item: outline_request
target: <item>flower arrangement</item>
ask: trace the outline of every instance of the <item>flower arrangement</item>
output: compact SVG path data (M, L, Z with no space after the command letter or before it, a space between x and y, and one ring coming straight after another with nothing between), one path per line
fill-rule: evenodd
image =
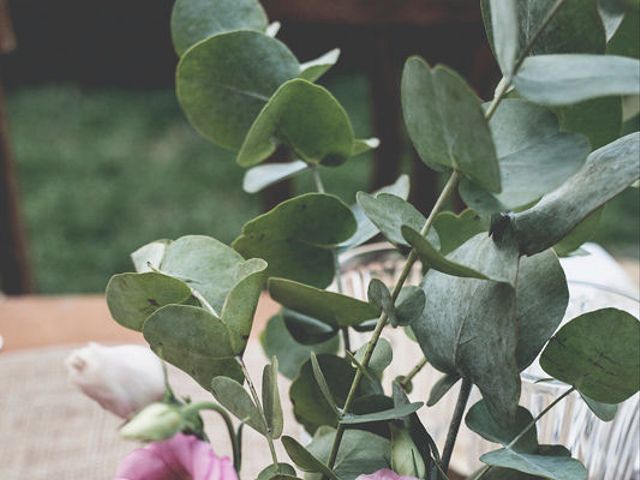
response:
M181 400L159 378L160 367L112 388L125 398L144 380L157 385L122 403L86 386L82 388L127 420L122 435L151 443L127 457L116 476L123 480L163 478L236 479L241 472L241 428L251 428L262 434L273 461L258 475L258 480L293 480L301 474L333 480L446 479L458 429L464 420L471 430L503 447L481 456L485 467L474 476L476 480L529 478L586 479L587 470L564 446L538 444L535 423L568 394L577 390L597 416L636 393L640 387L640 322L630 314L613 308L587 312L558 328L567 308L568 288L557 257L572 254L590 237L607 202L639 180L640 135L623 131L622 106L640 93L640 63L623 49L629 28L624 12L637 9L637 3L571 0L481 0L487 34L503 75L492 100L484 104L454 70L413 57L407 60L402 77L402 104L406 129L423 163L449 178L427 218L407 202L409 183L407 176L372 194L361 192L352 206L325 191L321 174L378 145L376 139L356 139L349 117L335 97L316 81L339 60L338 49L309 62L300 62L277 37L279 23L270 24L257 0L176 0L171 25L178 61L176 92L188 120L207 139L237 153L237 163L247 169L243 188L251 194L279 181L310 172L318 191L293 197L247 223L231 246L202 235L155 241L132 253L135 272L115 275L107 286L107 301L115 322L142 333L156 356L186 372L216 399L199 404ZM338 256L380 234L407 256L396 285L371 280L366 302L344 294ZM413 379L428 362L443 374L427 401L432 406L456 383L462 384L445 445L436 445L416 414L426 398L411 401ZM265 288L284 309L270 320L262 345L271 359L262 372L262 391L258 393L243 359L259 297ZM537 358L547 375L567 385L566 392L535 417L519 404L522 371ZM394 352L381 335L386 328L404 328L425 354L387 393L380 382ZM217 457L207 442L200 411L215 409L225 420L233 447L230 459ZM289 393L296 419L313 438L309 444L283 434L281 396L276 379L281 374L292 379ZM469 209L457 215L444 209L456 191ZM424 276L420 286L404 286L410 271L420 262ZM296 158L289 163L264 163L280 147ZM351 348L352 330L371 333L363 347ZM483 395L463 419L472 385ZM69 362L80 373L90 364L81 354ZM275 442L281 442L290 459L277 458Z

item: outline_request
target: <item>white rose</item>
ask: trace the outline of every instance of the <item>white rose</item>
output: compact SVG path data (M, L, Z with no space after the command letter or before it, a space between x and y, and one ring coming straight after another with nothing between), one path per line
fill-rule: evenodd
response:
M76 386L88 396L96 401L105 409L123 418L130 418L146 406L163 398L165 390L163 369L160 359L147 347L136 345L126 345L109 347L90 342L86 347L73 351L65 362L68 370L70 382Z

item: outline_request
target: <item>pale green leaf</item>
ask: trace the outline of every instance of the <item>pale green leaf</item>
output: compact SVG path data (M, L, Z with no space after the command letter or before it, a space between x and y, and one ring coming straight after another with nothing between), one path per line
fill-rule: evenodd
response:
M324 88L302 79L294 79L284 83L268 101L251 126L241 147L236 160L241 167L250 167L261 163L273 154L279 143L286 145L301 159L311 164L322 163L333 166L343 163L350 157L354 140L353 130L347 113L337 100Z
M406 62L402 78L402 102L405 123L410 137L422 160L430 167L438 170L449 169L458 170L489 191L498 192L502 189L499 167L491 135L481 107L480 101L463 79L451 70L441 66L431 69L425 61L417 57L412 57Z
M171 31L174 47L179 56L185 53L188 48L211 36L236 30L253 30L264 32L267 27L267 16L259 2L255 0L177 0L174 5L171 18Z
M573 386L583 394L598 402L613 404L620 403L636 393L640 388L640 358L637 353L640 343L640 321L628 313L612 308L606 308L581 315L563 326L551 340L540 357L540 364L546 373L561 381Z
M222 406L244 423L265 436L267 433L267 429L259 409L255 404L248 393L240 383L230 378L220 376L213 379L211 383L211 391L214 396Z
M270 211L252 220L244 225L241 235L231 245L246 258L258 257L268 261L267 275L275 277L284 277L323 288L330 284L334 276L333 248L353 235L356 229L356 222L348 206L335 196L316 193L311 193L292 198L280 204Z
M243 181L243 190L248 193L256 193L278 182L294 177L310 168L309 164L301 160L297 160L289 163L270 163L256 166L246 171Z

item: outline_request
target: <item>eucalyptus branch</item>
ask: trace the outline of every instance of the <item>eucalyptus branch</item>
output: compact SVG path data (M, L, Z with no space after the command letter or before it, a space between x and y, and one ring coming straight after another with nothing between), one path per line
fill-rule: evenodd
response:
M332 252L335 274L335 278L337 289L340 294L344 293L344 289L337 250L335 247ZM316 165L312 167L312 172L316 189L320 193L325 193L324 184L321 177L319 169ZM348 326L341 329L345 351L351 351L351 345Z
M510 88L513 78L517 73L538 39L550 22L555 16L566 0L558 0L551 8L545 18L531 36L516 60L511 74L503 77L497 88L492 101L485 114L485 118L488 120L492 117L501 101Z
M447 436L442 457L442 467L445 472L447 472L459 430L468 401L473 383L465 377L462 382L452 419Z
M399 385L405 390L406 390L415 376L427 365L428 361L425 356L423 359L414 366L412 370L399 381Z
M243 359L239 356L238 360L248 385L251 394L266 427L267 431L265 436L269 447L273 463L278 469L278 461L271 429L266 419L263 407L254 384L250 376L249 372Z
M528 423L523 430L519 432L509 444L504 447L507 449L511 449L518 441L522 439L527 432L536 425L537 422L566 397L574 391L576 387L571 387L540 412L532 421ZM486 465L473 480L480 480L494 467L490 465Z
M212 402L198 402L185 406L182 410L183 415L188 416L188 415L197 413L203 410L209 410L217 412L222 417L228 432L232 446L232 450L234 467L239 473L241 466L241 447L238 436L236 435L233 423L229 415L224 408L217 404Z
M343 409L343 415L349 412L356 395L357 390L363 377L363 371L369 364L376 345L380 338L382 332L388 321L388 317L384 311L378 320L374 331L368 343L361 363L364 369L357 369L345 403ZM428 234L434 222L437 215L442 209L446 201L455 190L461 176L459 172L454 170L441 193L434 206L420 233L424 236ZM395 301L408 277L414 264L418 257L414 249L412 249L408 257L398 280L391 294L393 301ZM344 424L338 424L334 440L328 461L329 468L333 468L337 457L338 450L344 434L345 428Z
M514 76L520 69L524 61L531 51L535 43L544 30L557 13L566 0L557 0L528 42L520 53L514 65L513 72L508 76L504 76L497 86L494 96L490 104L485 113L485 118L487 121L491 119L510 87ZM404 378L400 383L403 388L407 386L411 380L427 363L426 357L418 363Z

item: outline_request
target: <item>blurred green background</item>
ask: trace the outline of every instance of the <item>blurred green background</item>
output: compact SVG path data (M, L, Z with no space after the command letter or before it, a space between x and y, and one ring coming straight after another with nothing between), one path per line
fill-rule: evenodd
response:
M189 126L180 110L172 90L150 90L82 89L68 85L16 88L8 95L8 112L30 242L31 258L34 266L38 291L45 293L98 292L103 290L110 274L130 270L129 252L154 239L173 238L186 234L207 234L226 242L235 238L244 222L261 212L261 198L244 193L241 188L243 171L234 164L233 155L206 142ZM639 189L631 189L612 202L606 211L597 239L616 255L637 258L640 209ZM365 76L344 74L329 78L328 86L349 112L357 134L364 137L371 134L368 85ZM371 162L368 156L352 159L348 164L324 175L328 190L341 196L349 203L353 202L355 192L367 187ZM297 181L298 192L310 188L310 179L304 177Z

